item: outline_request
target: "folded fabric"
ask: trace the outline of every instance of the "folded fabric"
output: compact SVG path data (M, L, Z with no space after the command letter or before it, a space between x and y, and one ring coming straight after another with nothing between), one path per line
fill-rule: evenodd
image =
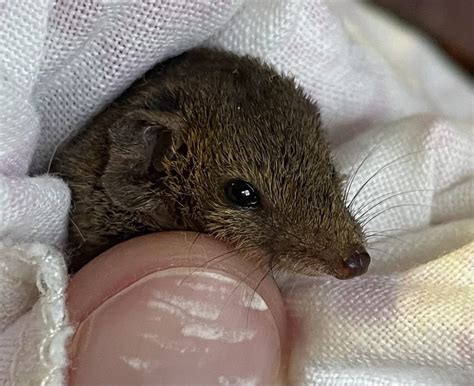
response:
M442 385L467 385L471 383L473 374L474 300L474 243L470 243L448 254L440 256L432 261L396 274L376 274L341 283L331 278L322 278L310 283L299 283L287 292L287 302L294 318L292 322L295 348L292 359L291 378L294 384L323 385L387 385L391 384ZM430 237L428 229L417 237ZM474 220L469 225L474 228Z

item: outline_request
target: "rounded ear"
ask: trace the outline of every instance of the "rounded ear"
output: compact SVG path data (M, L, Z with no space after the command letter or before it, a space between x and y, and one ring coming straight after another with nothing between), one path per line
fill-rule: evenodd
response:
M180 119L177 114L164 113L161 120L157 112L151 114L146 111L141 111L117 120L114 125L109 128L109 158L102 177L103 189L116 205L124 209L146 211L155 207L158 196L160 174L163 170L161 161L174 150L173 144L180 136Z

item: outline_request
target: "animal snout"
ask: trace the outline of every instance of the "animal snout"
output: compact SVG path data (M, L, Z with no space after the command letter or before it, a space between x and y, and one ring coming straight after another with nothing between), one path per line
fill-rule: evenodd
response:
M342 279L348 279L357 276L361 275L367 272L370 262L370 257L368 253L363 249L358 249L351 254L345 259L343 259L340 269L338 271L338 277Z

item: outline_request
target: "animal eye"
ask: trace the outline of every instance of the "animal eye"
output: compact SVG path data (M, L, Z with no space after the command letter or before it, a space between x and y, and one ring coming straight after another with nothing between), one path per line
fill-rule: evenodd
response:
M234 204L240 207L245 208L253 208L259 205L259 200L258 195L256 190L250 183L240 180L230 180L225 186L225 194L228 199Z

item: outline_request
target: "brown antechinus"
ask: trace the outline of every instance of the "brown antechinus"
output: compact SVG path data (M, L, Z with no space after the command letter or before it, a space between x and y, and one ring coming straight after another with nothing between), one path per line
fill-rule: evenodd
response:
M326 273L342 279L366 273L370 259L364 248L365 240L361 227L346 207L342 192L342 180L333 165L328 145L322 133L318 107L291 79L278 73L270 66L252 58L212 49L198 48L157 65L89 123L60 153L53 162L52 171L65 179L71 188L73 201L69 231L69 242L72 253L71 271L75 271L101 252L118 243L135 236L162 230L190 230L208 233L232 245L245 256L256 259L256 263L309 275Z

